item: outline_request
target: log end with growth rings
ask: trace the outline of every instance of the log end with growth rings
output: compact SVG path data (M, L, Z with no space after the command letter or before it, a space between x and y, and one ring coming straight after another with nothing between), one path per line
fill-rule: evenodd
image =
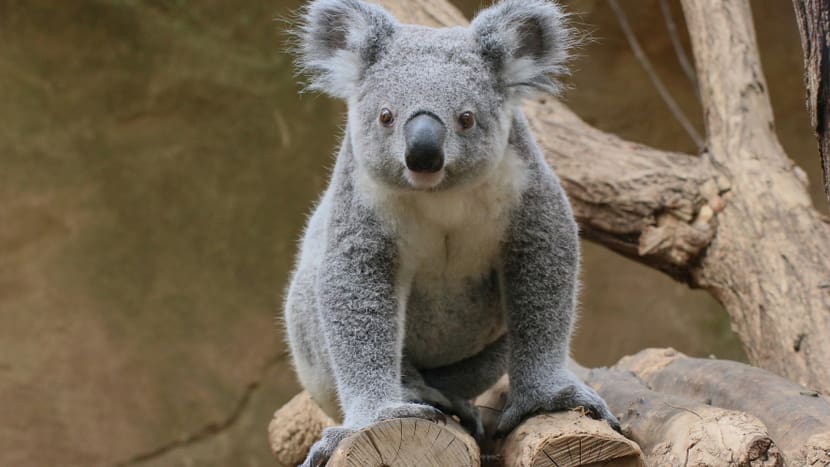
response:
M451 421L446 424L442 424L414 418L388 420L372 425L343 441L329 461L329 465L355 467L441 467L445 466L474 467L480 466L480 456L478 447L471 437L458 424Z
M570 411L552 414L540 415L528 420L521 425L506 439L501 451L505 459L525 460L517 465L543 467L601 465L621 467L644 467L642 454L637 444L610 429L606 422L592 419L577 411Z

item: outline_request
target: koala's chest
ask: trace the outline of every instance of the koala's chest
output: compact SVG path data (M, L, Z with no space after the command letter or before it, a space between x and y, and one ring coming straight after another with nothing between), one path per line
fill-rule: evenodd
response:
M387 208L387 214L394 224L401 263L400 277L404 279L411 276L414 281L424 283L434 281L453 283L489 274L499 261L513 212L518 209L525 184L525 167L515 154L509 152L495 170L482 182L475 186L464 189L435 192L419 192L391 198Z
M393 200L392 213L400 261L399 279L412 281L413 286L433 286L434 290L453 288L489 275L498 265L508 230L511 214L517 207L521 193L521 178L510 171L496 175L475 187L466 190L416 193Z
M521 179L505 177L468 191L457 193L421 193L405 200L397 207L395 223L399 258L398 282L406 305L406 331L405 346L410 358L420 367L434 367L463 359L480 351L504 332L504 317L501 308L499 277L502 255L510 225L511 213L519 206Z
M508 205L486 203L485 198L472 198L461 200L444 199L433 211L415 211L402 226L398 242L401 261L399 278L406 292L406 330L405 345L408 356L418 367L434 367L455 362L479 352L504 332L504 319L501 307L498 273L501 260L501 252L508 226Z

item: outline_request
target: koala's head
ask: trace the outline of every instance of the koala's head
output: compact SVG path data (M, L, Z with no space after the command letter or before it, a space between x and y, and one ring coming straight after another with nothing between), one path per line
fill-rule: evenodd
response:
M563 73L570 37L561 10L552 2L541 0L505 0L479 13L468 28L460 27L438 29L400 24L382 8L356 0L317 0L308 5L300 32L300 66L310 77L309 87L347 100L349 137L359 166L375 180L404 189L440 190L462 185L479 179L496 167L506 151L514 110L523 97L536 92L557 93L558 85L551 77Z

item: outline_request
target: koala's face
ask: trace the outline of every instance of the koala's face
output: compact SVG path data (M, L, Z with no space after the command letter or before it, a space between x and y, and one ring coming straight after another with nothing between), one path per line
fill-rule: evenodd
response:
M540 0L507 0L480 13L470 27L437 29L399 24L382 9L356 0L318 0L310 5L302 32L302 65L313 74L311 86L347 100L349 108L349 138L359 166L375 180L400 189L431 190L447 189L471 183L491 172L505 154L514 110L522 96L533 90L556 92L556 84L547 77L560 71L566 55L567 31L562 22L562 14L554 4Z
M374 178L397 187L419 189L441 189L459 185L483 175L500 160L506 148L511 114L508 102L484 59L477 52L477 44L468 30L462 28L439 30L401 25L384 55L365 73L349 103L350 138L357 158Z

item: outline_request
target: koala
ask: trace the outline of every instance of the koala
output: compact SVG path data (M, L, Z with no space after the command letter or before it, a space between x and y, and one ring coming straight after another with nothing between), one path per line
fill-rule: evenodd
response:
M454 413L475 436L483 436L478 413L470 401L508 372L511 389L494 435L503 437L529 415L581 406L619 430L619 424L602 399L567 369L570 336L574 325L580 257L577 224L560 183L535 142L519 104L537 93L557 93L572 37L559 6L544 0L504 0L480 12L468 27L434 28L401 24L383 9L357 0L316 0L307 5L297 32L300 69L309 76L309 87L347 101L347 125L329 184L308 221L285 300L284 320L293 362L301 383L326 412L342 419L342 425L325 431L302 466L324 464L342 438L381 419L415 417L437 420Z

